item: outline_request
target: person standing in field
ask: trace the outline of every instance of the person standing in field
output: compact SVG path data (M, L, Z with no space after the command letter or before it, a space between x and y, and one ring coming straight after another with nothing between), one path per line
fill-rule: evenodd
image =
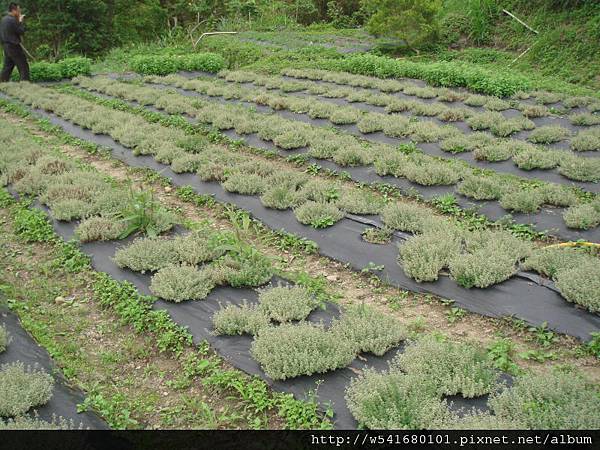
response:
M0 82L5 82L9 80L13 70L16 64L18 69L21 81L29 81L29 67L26 56L21 45L21 38L25 31L23 20L25 15L21 14L20 6L16 3L10 3L8 9L8 14L0 20L0 39L4 52L4 65L0 74Z

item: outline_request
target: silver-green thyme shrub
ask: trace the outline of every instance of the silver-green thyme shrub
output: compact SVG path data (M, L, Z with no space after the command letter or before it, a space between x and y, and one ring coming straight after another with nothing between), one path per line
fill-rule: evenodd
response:
M177 263L178 259L174 249L174 240L161 237L155 238L139 238L133 241L130 245L118 249L115 254L114 260L117 265L122 268L126 267L134 271L144 273L147 271L156 271L169 265Z
M589 258L594 258L581 248L571 247L564 247L552 246L535 250L523 263L524 270L533 270L541 274L550 278L554 278L561 270L576 268L586 263ZM600 263L600 259L596 261Z
M306 319L311 312L319 306L318 302L314 297L306 288L299 286L279 286L262 290L259 295L259 308L271 319L277 322L285 322L302 320Z
M391 363L392 370L400 370L411 375L418 376L422 383L429 385L438 396L460 394L464 397L469 398L480 396L491 392L496 387L499 374L487 357L485 350L474 345L443 340L436 336L429 335L409 344L402 353L397 355Z
M6 422L0 420L0 431L21 430L79 430L83 429L83 425L76 426L73 420L66 419L61 416L53 416L51 421L46 421L41 419L36 416L32 417L28 416L17 416L13 418L9 418Z
M352 342L338 340L321 325L315 325L308 323L299 324L283 324L279 326L262 329L252 344L251 353L254 359L258 362L269 377L276 380L283 380L300 376L326 372L347 366L356 357Z
M409 203L392 202L385 206L381 213L381 218L385 225L396 230L414 233L424 232L430 225L439 220L429 209L420 205Z
M600 393L597 386L584 379L575 373L553 371L549 373L539 374L527 374L516 378L513 386L494 395L489 399L489 404L495 415L501 420L509 420L523 424L527 429L598 429L600 425Z
M54 381L51 375L36 367L27 367L21 362L0 365L0 417L14 417L24 414L31 408L43 405L49 401L52 395Z
M356 353L372 353L376 355L381 356L393 347L397 345L406 338L408 334L406 329L397 319L390 315L379 312L371 308L365 307L355 307L347 310L342 314L341 318L335 320L331 327L330 332L335 335L337 339L352 342Z
M429 384L425 384L420 376L409 375L395 371L381 373L371 369L366 369L359 376L352 379L346 391L346 399L348 407L352 414L362 427L373 429L415 429L438 428L441 424L449 422L453 417L449 410L445 401L436 397Z
M439 273L443 268L448 266L449 262L460 252L460 243L459 234L450 229L445 232L433 232L411 237L404 243L400 245L399 262L403 269L406 275L418 282L423 282L434 281L438 279Z
M1 325L0 326L0 353L4 352L8 346L8 345L10 341L10 336L5 326Z
M559 270L555 278L555 284L564 298L569 301L582 306L593 312L600 312L600 263L598 258L590 258L583 264L577 267L564 270Z
M294 213L299 222L303 224L312 226L314 228L326 228L333 225L344 217L344 213L335 204L311 201L307 201L295 209L294 208Z
M127 226L124 222L117 218L104 216L95 216L84 220L79 224L75 230L75 234L80 242L86 242L112 240L118 239L125 231Z
M165 300L176 302L180 302L186 300L198 300L206 298L215 286L211 271L199 269L194 266L184 265L169 265L159 270L151 279L150 290L153 294Z
M256 335L260 330L269 326L270 322L268 315L256 305L250 305L244 300L241 306L230 304L223 307L213 315L213 325L215 330L215 334L220 335L240 335L245 334Z

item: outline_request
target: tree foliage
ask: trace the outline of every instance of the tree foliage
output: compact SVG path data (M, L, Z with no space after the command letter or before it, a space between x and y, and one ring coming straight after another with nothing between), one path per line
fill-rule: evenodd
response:
M364 6L371 15L367 25L370 32L377 35L393 36L404 40L409 47L416 48L435 41L438 34L438 14L442 5L442 0L364 0Z

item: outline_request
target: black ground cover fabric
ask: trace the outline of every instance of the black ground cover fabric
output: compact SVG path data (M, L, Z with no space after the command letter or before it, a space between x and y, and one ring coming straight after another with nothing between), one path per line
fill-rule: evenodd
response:
M529 278L518 276L486 289L464 289L447 276L443 276L435 283L418 283L406 276L397 261L399 238L387 245L370 244L363 240L361 235L365 228L364 223L346 218L329 228L319 230L300 224L291 211L278 211L264 207L259 198L226 192L219 184L202 182L195 174L176 174L169 167L156 162L152 156L133 156L132 152L105 135L96 135L91 132L46 112L37 110L35 111L74 136L110 148L114 157L133 167L146 167L159 171L179 186L190 185L199 193L213 195L220 202L232 203L249 212L270 228L276 230L283 229L288 232L314 241L319 245L321 254L349 265L359 271L372 263L385 266L378 274L383 280L400 288L423 293L429 293L455 301L456 305L476 313L492 317L514 316L536 326L546 323L550 329L586 340L590 339L590 333L600 331L600 316L576 307L564 299L554 290L546 287L547 282L537 284L531 280L542 280L538 277Z
M77 414L77 405L84 401L85 395L80 391L69 386L67 382L58 369L45 349L39 346L31 336L22 327L17 316L8 309L0 307L0 324L4 325L12 338L5 352L0 353L0 364L4 364L19 361L30 366L37 365L48 373L53 375L55 381L53 395L47 404L36 409L41 419L51 421L54 415L63 417L74 422L77 428L81 423L83 428L98 429L109 429L108 425L92 411Z

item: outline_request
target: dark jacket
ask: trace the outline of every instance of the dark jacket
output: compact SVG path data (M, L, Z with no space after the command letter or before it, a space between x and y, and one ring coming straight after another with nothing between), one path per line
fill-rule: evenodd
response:
M21 36L24 34L25 30L23 23L19 22L15 17L8 15L0 19L0 42L3 44L10 44L19 45L21 42Z

